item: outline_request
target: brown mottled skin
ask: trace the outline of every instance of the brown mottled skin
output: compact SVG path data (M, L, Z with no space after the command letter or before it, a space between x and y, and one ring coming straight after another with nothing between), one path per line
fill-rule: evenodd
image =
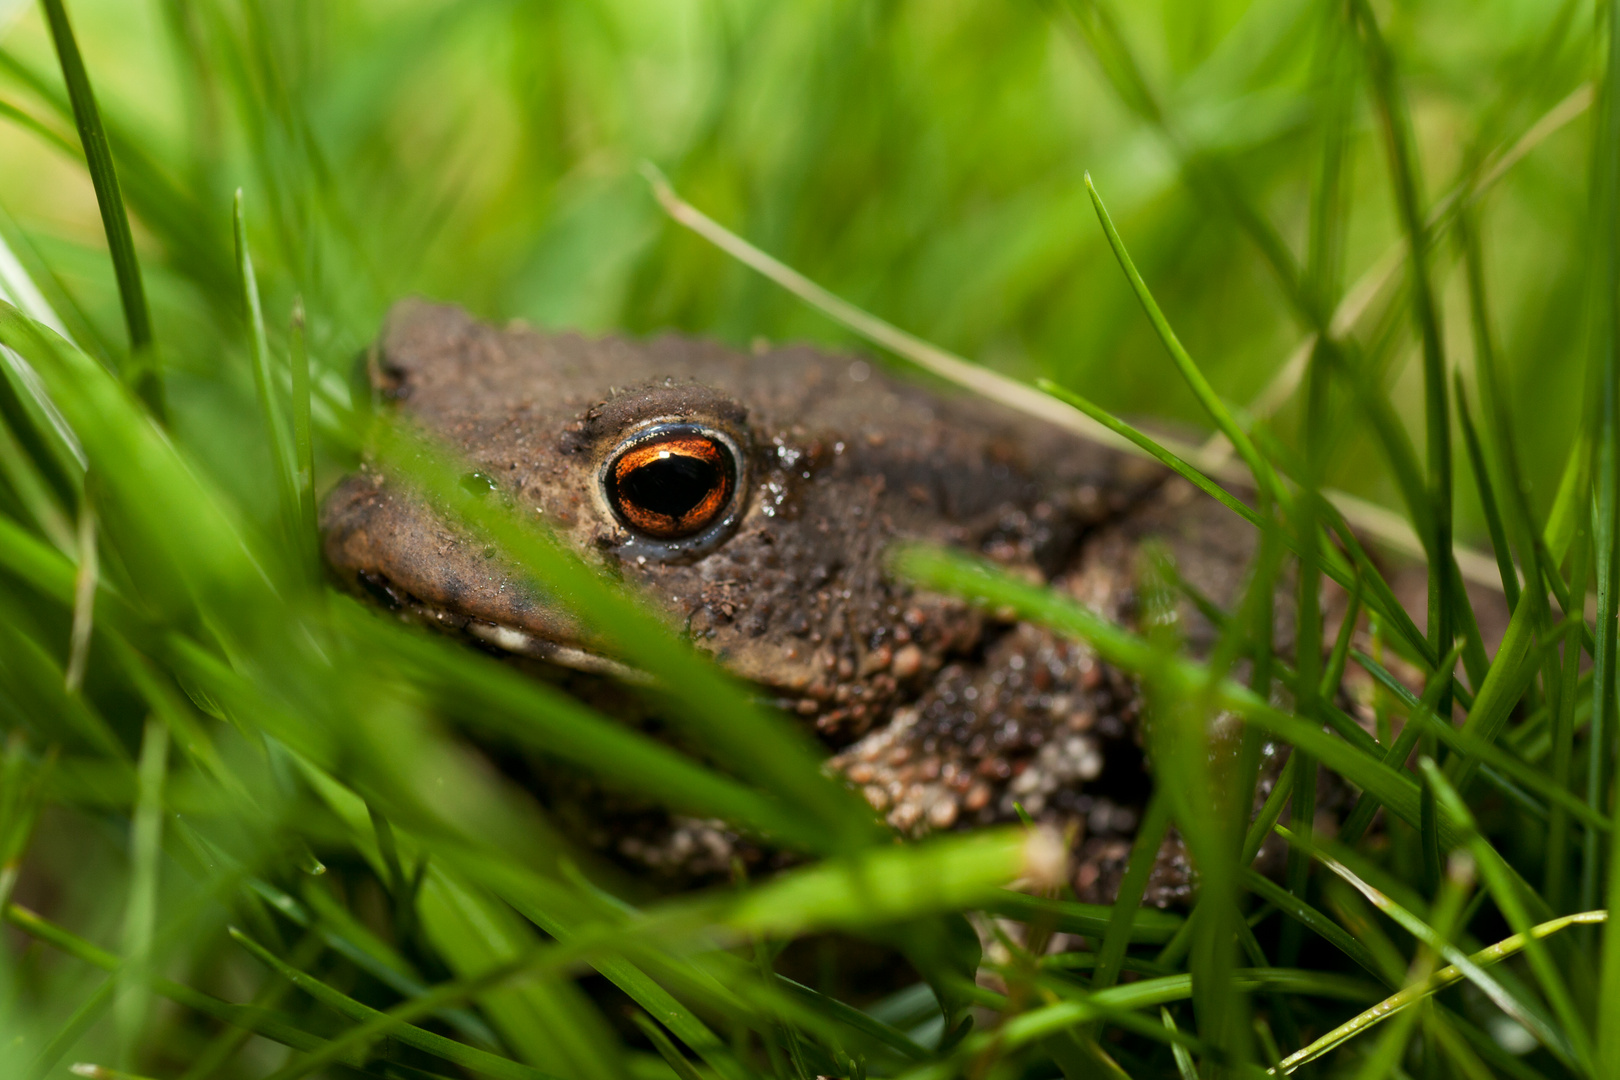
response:
M891 378L863 361L795 346L750 354L673 335L646 341L493 329L452 308L409 300L393 309L370 363L372 388L463 454L505 496L543 516L585 555L612 563L729 669L817 729L835 755L830 762L900 829L912 835L1014 818L1014 800L1038 819L1075 830L1077 889L1084 898L1106 901L1115 890L1150 782L1142 761L1137 686L1082 645L895 582L885 572L884 551L897 539L919 539L962 547L1069 592L1115 620L1133 623L1140 547L1150 537L1163 543L1183 575L1219 604L1234 598L1251 551L1251 533L1226 511L1164 472L993 404ZM569 626L477 544L369 468L347 478L327 497L322 516L326 562L341 581L414 618L534 657L590 668ZM626 433L653 419L699 422L730 435L744 458L735 524L703 551L672 553L633 534L608 512L597 481L601 462ZM679 875L723 870L734 840L717 824L641 816L631 834L600 828L594 839L619 857ZM1167 904L1188 890L1186 858L1174 837L1162 850L1149 898ZM1187 604L1182 627L1195 649L1209 642L1210 629Z

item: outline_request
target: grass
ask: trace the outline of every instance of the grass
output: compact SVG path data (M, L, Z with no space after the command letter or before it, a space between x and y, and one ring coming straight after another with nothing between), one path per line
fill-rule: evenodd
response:
M0 1075L27 1077L456 1077L725 1080L1314 1076L1608 1077L1620 1073L1620 935L1605 932L1620 869L1613 792L1620 363L1620 4L1522 2L1045 4L381 4L48 0L0 24L0 344L0 914ZM1049 832L1016 826L899 845L819 764L817 747L551 537L460 485L457 465L349 397L349 370L392 299L417 291L545 325L874 345L901 364L1161 462L1222 502L1261 537L1248 585L1206 654L1188 655L1168 622L1128 629L960 551L899 549L890 572L1083 639L1145 688L1157 785L1115 907L1067 898ZM700 761L455 643L410 633L327 589L313 557L316 493L354 464L361 443L502 546L624 659L660 682L668 722L708 752ZM709 894L653 897L580 854L522 791L492 776L468 736L513 745L800 853L797 869ZM835 975L805 986L776 973L779 955L838 938L849 956L886 956L913 983L878 1001ZM1185 913L1139 907L1158 836L1173 824L1199 865L1200 892ZM1311 821L1317 769L1347 779L1360 801L1335 834ZM1201 602L1162 560L1144 568L1144 610ZM1293 761L1253 817L1257 757L1267 738L1293 746ZM1349 595L1362 632L1328 633L1318 582ZM1211 754L1209 717L1241 718L1241 747ZM1250 865L1268 835L1290 850L1280 880ZM1420 569L1430 592L1421 626L1400 602ZM1302 647L1278 653L1271 635L1280 602ZM1061 931L1084 947L1049 955L1036 946ZM964 916L1000 935L986 952Z

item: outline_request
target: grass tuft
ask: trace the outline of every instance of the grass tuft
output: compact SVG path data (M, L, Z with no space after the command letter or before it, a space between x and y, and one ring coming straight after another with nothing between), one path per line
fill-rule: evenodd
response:
M505 1080L978 1080L1445 1076L1596 1080L1620 1073L1620 935L1607 930L1620 875L1614 808L1620 405L1620 5L1195 3L889 4L285 5L222 1L41 0L0 35L0 768L0 1076L150 1080L496 1077ZM971 551L905 544L885 554L893 577L1081 642L1142 689L1151 776L1114 905L1080 903L1068 854L1085 821L1021 802L1018 823L900 843L861 796L825 773L819 743L533 517L467 487L456 457L378 409L351 378L392 301L419 292L549 328L693 331L744 346L794 339L872 346L903 369L1159 465L1226 509L1255 542L1225 607L1201 593L1161 546L1142 546L1133 628ZM400 626L327 587L318 560L318 498L364 457L490 544L568 611L676 738L664 739L489 656ZM704 893L662 896L595 855L572 822L489 766L493 746L790 853L782 866ZM1182 909L1144 906L1162 851L1190 859L1198 886Z

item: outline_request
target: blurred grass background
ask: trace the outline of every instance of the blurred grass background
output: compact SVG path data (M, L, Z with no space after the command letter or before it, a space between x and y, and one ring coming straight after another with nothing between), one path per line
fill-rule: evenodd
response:
M1121 275L1081 179L1089 170L1168 319L1225 401L1255 401L1308 336L1302 307L1334 301L1403 240L1365 62L1377 50L1340 5L1294 0L1120 4L1102 40L1090 4L919 2L318 3L313 0L76 0L70 5L135 229L167 391L172 444L101 369L0 309L0 337L30 359L84 444L89 480L7 374L0 594L0 708L12 736L0 765L1 856L1 884L80 937L28 922L31 945L7 972L0 1069L62 1076L70 1048L170 1076L297 1076L340 1050L366 1016L335 989L380 1008L422 1008L428 984L454 1000L330 1074L420 1077L426 1067L512 1077L850 1076L975 1077L1093 1075L1097 1036L1138 1076L1186 1075L1153 1008L1171 1005L1209 1077L1270 1057L1272 1029L1246 1027L1250 990L1289 1054L1436 960L1417 941L1478 947L1576 906L1601 908L1613 699L1555 645L1576 623L1526 604L1516 653L1469 671L1471 746L1447 767L1466 776L1500 736L1502 768L1456 812L1444 774L1419 781L1361 729L1321 730L1346 654L1321 691L1278 667L1306 718L1275 713L1226 685L1221 705L1319 754L1404 820L1348 857L1418 915L1381 922L1338 877L1291 872L1287 890L1238 866L1210 808L1223 800L1200 743L1203 684L1145 644L1052 597L956 564L915 563L923 578L1063 628L1149 680L1185 737L1153 748L1215 898L1205 918L1012 902L994 889L1026 867L1023 838L1005 832L917 849L892 846L795 737L576 564L467 496L456 512L495 533L541 580L574 586L632 660L665 677L672 713L724 766L692 762L445 641L416 639L323 591L263 424L231 220L240 187L277 378L297 297L307 313L322 475L353 465L347 374L394 298L420 292L492 317L595 332L679 329L748 344L760 337L859 346L847 333L663 217L636 166L650 159L695 206L840 295L928 340L1024 379L1049 378L1151 426L1202 436L1209 426ZM1405 0L1373 5L1411 107L1422 207L1481 179L1516 144L1528 150L1468 209L1484 243L1485 303L1515 440L1485 426L1496 462L1521 454L1533 519L1502 500L1515 532L1547 531L1546 584L1562 598L1565 553L1577 613L1589 580L1584 487L1547 513L1580 423L1606 199L1588 87L1605 59L1590 4ZM494 779L457 737L466 726L513 740L703 814L789 838L817 862L778 889L648 910L651 929L583 880L524 794ZM0 232L88 355L129 372L125 317L50 36L35 4L0 0ZM1429 1000L1334 1060L1335 1075L1391 1076L1422 1011L1421 1065L1433 1075L1597 1076L1619 1053L1620 950L1612 945L1603 1013L1588 935L1543 955ZM769 971L770 950L825 925L892 936L930 981L867 1015L785 990ZM1324 482L1395 506L1384 453L1345 387L1327 383L1312 428L1286 403L1264 455L1325 463ZM1105 945L1091 981L1011 948L992 967L1009 997L972 985L942 913L1012 905L1040 941L1049 916ZM1423 375L1401 266L1343 334L1386 391L1413 444L1425 439ZM599 937L591 961L687 1049L663 1058L656 1036L622 1042L572 979L574 934ZM1477 387L1467 293L1453 234L1439 229L1431 261L1449 363ZM273 1007L271 1039L251 1041L187 991ZM1484 540L1466 455L1455 453L1462 538ZM1587 651L1613 664L1614 591L1606 589ZM1004 1028L939 1043L972 1000ZM504 962L542 973L490 991L461 982ZM1263 563L1243 610L1269 628L1270 581ZM1324 148L1345 152L1340 197L1323 197ZM1317 536L1308 483L1282 526ZM1482 888L1461 858L1441 877L1442 839L1476 854ZM1444 657L1448 641L1411 632L1406 656ZM852 866L891 886L875 899L847 887ZM1269 656L1234 618L1222 646ZM306 975L297 996L271 971L280 957ZM1599 513L1599 587L1615 550ZM1282 245L1256 246L1258 217L1274 222ZM1257 920L1289 911L1243 938L1240 900ZM1598 477L1590 494L1612 511L1615 481ZM1152 978L1115 985L1123 963ZM148 965L187 984L152 985Z
M1251 401L1306 334L1233 217L1187 182L1173 146L1119 99L1059 6L1036 3L673 0L569 3L189 3L83 0L72 9L105 114L152 165L144 229L140 188L127 177L159 335L179 402L177 429L239 492L268 489L233 437L252 404L241 334L219 302L230 250L230 192L243 186L272 335L284 324L295 291L309 307L316 362L341 372L393 299L412 292L463 303L482 316L597 332L682 329L745 344L757 336L851 345L842 330L661 216L634 166L653 160L696 206L837 293L939 345L1025 378L1047 375L1122 413L1193 426L1201 417L1190 392L1165 377L1158 344L1110 258L1079 179L1090 169L1181 337L1228 401ZM1120 6L1118 23L1187 148L1220 157L1296 250L1305 244L1310 184L1330 98L1316 64L1327 7L1304 0L1160 0ZM1544 0L1401 0L1384 13L1411 99L1428 202L1482 155L1506 145L1592 74L1590 7ZM1538 508L1546 506L1572 430L1540 421L1581 385L1587 116L1548 137L1498 184L1484 211L1486 262L1509 394ZM120 318L90 185L79 165L26 129L0 124L0 200L8 233L40 251L103 339L117 340ZM1350 282L1400 238L1374 117L1363 103L1350 119L1344 257ZM1327 482L1393 503L1369 435L1347 431ZM36 72L55 64L36 6L9 0L4 48ZM1472 355L1460 275L1450 243L1437 258L1451 357L1466 369ZM1388 377L1398 409L1419 430L1417 347L1401 325ZM1469 483L1459 482L1465 536L1480 534Z

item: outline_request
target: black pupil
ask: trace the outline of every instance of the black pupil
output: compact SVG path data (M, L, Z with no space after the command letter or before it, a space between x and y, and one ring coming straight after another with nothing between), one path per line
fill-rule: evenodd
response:
M688 456L671 454L653 460L629 473L620 483L620 492L625 499L644 510L678 520L702 502L724 479L716 463Z

